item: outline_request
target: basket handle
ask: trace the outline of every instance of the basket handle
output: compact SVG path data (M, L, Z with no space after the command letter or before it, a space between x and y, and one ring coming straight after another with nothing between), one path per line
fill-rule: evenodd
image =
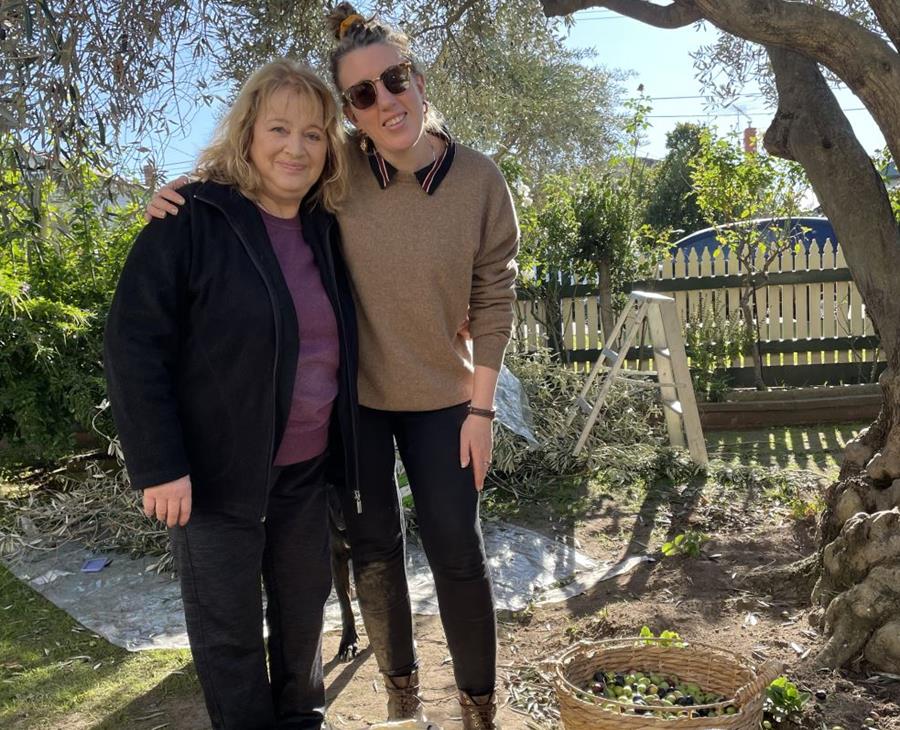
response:
M784 672L784 664L778 660L772 659L767 661L760 667L759 671L755 674L754 678L739 688L735 694L735 699L736 703L739 707L743 707L749 700L767 688L770 683Z

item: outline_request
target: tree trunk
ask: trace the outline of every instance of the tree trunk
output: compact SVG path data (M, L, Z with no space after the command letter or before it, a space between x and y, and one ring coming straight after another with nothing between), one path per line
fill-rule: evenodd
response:
M541 288L541 297L538 301L543 304L544 314L542 320L537 312L533 311L536 320L540 322L544 327L547 339L547 345L551 352L556 355L560 362L569 365L570 359L564 331L564 324L561 309L560 287L552 281L548 281Z
M839 480L827 488L819 532L821 572L811 598L821 609L822 627L829 641L815 660L818 666L840 667L862 655L881 671L900 672L900 643L897 620L900 615L900 376L900 300L893 291L900 266L900 232L880 176L854 134L815 62L784 48L766 48L774 69L779 96L778 112L764 139L770 153L797 161L804 166L825 212L833 224L851 272L880 337L888 367L879 380L885 400L877 420L846 448Z
M745 285L741 293L739 303L747 335L751 343L751 352L753 360L754 383L757 390L766 390L767 387L763 379L762 368L762 355L760 349L758 334L753 308L750 302L753 292L752 285L750 289Z
M609 262L602 259L595 263L598 271L598 290L599 312L602 329L603 339L604 346L609 346L609 337L615 325L615 313L613 305L612 278L611 279Z

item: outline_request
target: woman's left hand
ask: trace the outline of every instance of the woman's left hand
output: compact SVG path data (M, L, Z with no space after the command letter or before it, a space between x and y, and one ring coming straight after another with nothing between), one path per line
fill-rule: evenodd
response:
M469 414L463 424L460 433L460 461L461 467L466 468L471 462L474 475L475 485L478 492L483 489L485 478L491 462L493 441L492 426L492 421L486 417Z

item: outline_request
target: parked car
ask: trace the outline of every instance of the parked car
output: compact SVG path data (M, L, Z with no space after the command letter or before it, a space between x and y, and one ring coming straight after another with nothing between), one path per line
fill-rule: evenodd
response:
M765 218L734 222L700 230L690 234L675 242L672 249L673 256L679 250L683 251L686 258L693 249L699 256L719 248L720 244L716 237L718 230L752 225L759 230L768 242L772 243L786 236L808 253L815 244L820 253L824 252L826 243L830 244L834 252L837 247L837 238L832 226L827 218L805 216L793 218ZM727 248L722 253L726 258L728 254Z

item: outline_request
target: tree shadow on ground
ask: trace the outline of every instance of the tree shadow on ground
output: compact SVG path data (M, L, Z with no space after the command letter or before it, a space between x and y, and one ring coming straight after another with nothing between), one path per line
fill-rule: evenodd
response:
M829 474L837 469L844 446L858 434L859 430L869 424L863 423L847 423L784 427L738 431L720 431L708 433L707 439L711 457L730 463L754 463L764 466L810 470Z
M192 662L179 671L171 673L148 692L134 699L119 710L92 727L92 730L122 730L165 726L166 730L203 730L211 727L201 690L196 678L194 666Z
M671 518L665 518L668 525L664 541L670 541L683 530L688 516L693 513L699 501L705 482L704 477L694 477L686 485L676 484L667 479L658 480L648 489L635 520L629 541L622 556L651 551L652 532L657 526L663 504L678 505L678 513L674 510ZM630 574L626 587L629 591L638 592L645 590L650 571L640 570Z
M201 690L197 682L193 662L179 672L170 674L150 691L136 698L116 712L92 727L92 730L122 730L165 726L167 730L202 730L210 726ZM367 647L350 662L344 664L335 657L322 666L328 683L326 687L326 697L329 702L345 689L361 666L372 654L372 647ZM187 677L193 680L191 688L185 686ZM332 679L329 675L341 668Z
M323 668L326 681L326 700L330 702L346 687L360 668L373 653L371 645L358 653L350 662L344 663L335 657L325 664ZM343 664L343 668L333 679L329 676Z

